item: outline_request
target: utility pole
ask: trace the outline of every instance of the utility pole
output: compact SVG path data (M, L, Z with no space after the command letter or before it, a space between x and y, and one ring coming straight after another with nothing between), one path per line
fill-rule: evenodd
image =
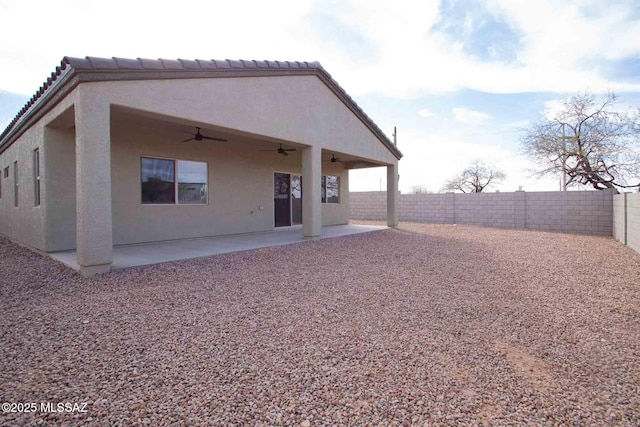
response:
M561 191L566 191L567 187L567 175L566 171L567 153L566 155L567 150L566 141L569 140L573 140L577 137L565 136L565 123L562 123L562 135L561 139L563 144L562 161L561 189Z
M561 191L565 191L566 192L567 181L566 170L566 142L565 129L565 125L563 122L562 126L562 130L563 150L563 157L562 172Z
M393 135L393 141L394 145L398 146L397 145L397 129L395 125L394 127L394 131L392 137Z

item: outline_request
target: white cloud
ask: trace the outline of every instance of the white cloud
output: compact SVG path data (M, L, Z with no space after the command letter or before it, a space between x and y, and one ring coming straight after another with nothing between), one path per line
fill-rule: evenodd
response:
M483 112L471 110L467 108L453 108L452 112L456 121L464 123L475 127L485 123L491 119L491 115Z
M490 11L516 29L521 34L519 54L514 62L483 62L475 59L463 51L461 45L429 30L438 18L438 2L420 2L420 9L404 2L366 1L354 1L352 23L378 46L377 61L349 70L341 70L340 79L344 79L356 94L375 92L394 97L416 97L422 92L443 92L466 88L497 93L532 92L538 91L571 92L588 89L595 92L640 90L640 83L616 81L601 73L600 65L606 60L617 60L640 54L640 45L634 41L640 39L640 21L631 17L632 2L623 3L620 7L599 7L595 1L588 13L574 4L548 0L525 3L520 1L498 0L488 2ZM363 79L366 74L372 78Z
M418 111L418 116L426 118L431 117L435 114L434 113L428 109L424 108Z
M201 58L319 60L353 96L376 93L398 98L415 98L427 92L447 92L464 88L497 93L545 91L571 92L588 88L594 92L640 90L640 83L616 81L603 74L600 65L607 61L640 56L640 21L631 17L634 1L615 2L615 6L596 1L575 3L546 0L525 3L515 0L491 0L485 3L487 10L521 33L520 50L514 62L479 61L465 52L460 44L431 29L439 18L439 1L383 0L349 0L338 7L324 8L335 14L334 18L373 48L366 58L356 58L325 34L310 30L310 17L319 0L276 0L271 2L240 0L232 2L183 0L178 7L158 7L155 3L144 1L59 0L53 10L46 1L6 0L0 3L3 24L0 28L1 89L32 95L65 55L75 56ZM52 37L62 42L46 43ZM47 13L32 13L45 8ZM29 32L23 29L28 20ZM60 25L71 21L75 25Z

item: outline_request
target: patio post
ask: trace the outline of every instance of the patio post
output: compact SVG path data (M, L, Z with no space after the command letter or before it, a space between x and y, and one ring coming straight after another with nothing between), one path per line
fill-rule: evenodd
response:
M398 163L396 162L395 164L387 166L387 225L390 227L394 227L398 225L398 183L399 179L398 170Z
M303 237L315 237L320 235L322 226L321 199L321 147L317 146L312 146L302 149L302 169L303 185L302 208Z
M77 262L83 275L87 276L108 271L113 260L112 233L111 187L110 106L108 100L81 84L78 88L78 96L75 106L76 150L76 194Z

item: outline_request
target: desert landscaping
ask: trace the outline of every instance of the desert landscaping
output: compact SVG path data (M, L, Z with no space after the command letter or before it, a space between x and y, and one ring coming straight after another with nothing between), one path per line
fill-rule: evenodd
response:
M465 226L403 223L396 229L121 270L86 278L54 261L0 238L0 394L2 402L47 403L86 403L86 412L0 413L0 425L284 425L288 426L415 425L640 425L640 255L609 237Z

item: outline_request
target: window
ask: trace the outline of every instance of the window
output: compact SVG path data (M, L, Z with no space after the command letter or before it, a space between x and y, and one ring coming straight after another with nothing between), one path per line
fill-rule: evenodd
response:
M141 200L143 204L207 204L207 164L203 162L180 160L173 160L141 157Z
M5 167L3 175L3 176L5 179L9 177L9 166ZM1 190L0 192L0 199L1 197Z
M340 180L338 176L322 176L321 189L321 203L340 203L339 198L339 186Z
M33 160L34 182L34 206L40 206L40 161L39 150L40 149L36 148L33 153Z
M14 178L14 206L18 208L18 201L19 203L18 194L18 165L17 161L14 161L14 174L13 172Z

